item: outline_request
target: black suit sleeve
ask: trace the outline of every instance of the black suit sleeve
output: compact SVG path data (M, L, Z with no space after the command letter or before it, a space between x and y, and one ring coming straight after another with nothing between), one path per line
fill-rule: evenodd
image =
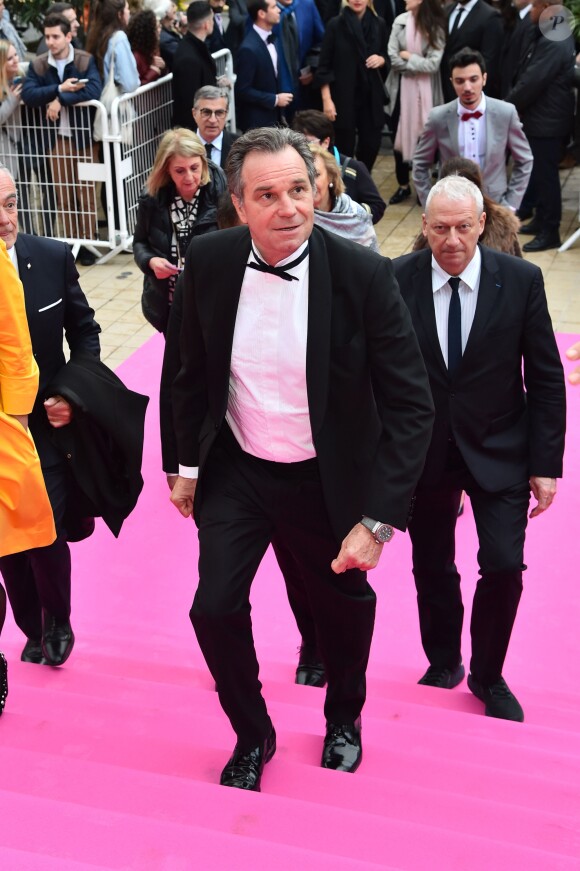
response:
M65 248L64 281L66 289L66 305L64 323L66 340L71 352L78 351L84 351L98 357L100 356L100 343L99 338L100 328L94 317L94 311L89 305L85 295L79 284L79 276L72 253L66 244L62 246Z

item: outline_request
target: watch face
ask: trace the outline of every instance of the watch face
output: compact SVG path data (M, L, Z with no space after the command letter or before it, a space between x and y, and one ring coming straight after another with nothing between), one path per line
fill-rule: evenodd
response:
M394 531L392 527L386 524L382 524L376 531L375 536L376 540L381 543L386 543L393 537Z

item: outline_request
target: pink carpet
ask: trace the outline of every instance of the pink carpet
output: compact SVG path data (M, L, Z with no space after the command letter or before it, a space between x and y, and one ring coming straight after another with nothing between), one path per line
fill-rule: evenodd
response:
M569 389L568 445L564 477L552 510L529 522L525 590L504 673L525 707L525 725L486 719L464 684L450 693L416 685L426 663L420 646L407 536L398 533L372 577L379 600L364 720L364 761L355 776L320 770L323 691L293 685L297 637L276 563L268 552L256 579L253 596L254 627L266 696L278 735L278 752L264 773L262 794L246 794L217 786L218 775L233 746L233 735L219 707L187 617L196 582L197 549L194 523L181 519L171 505L159 458L156 399L163 340L156 336L118 370L128 385L150 395L144 462L145 487L138 505L117 542L100 522L93 538L73 547L74 579L73 622L78 641L70 661L59 670L20 663L22 638L9 617L1 643L9 661L10 695L0 726L0 870L5 871L191 871L247 871L405 869L409 871L558 871L580 870L580 692L578 688L580 459L580 388ZM466 602L470 603L476 576L474 527L469 504L459 526L458 555ZM580 337L560 336L562 350Z

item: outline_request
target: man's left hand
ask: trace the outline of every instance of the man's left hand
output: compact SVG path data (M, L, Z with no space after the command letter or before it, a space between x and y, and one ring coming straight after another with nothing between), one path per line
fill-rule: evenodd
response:
M379 561L384 544L376 543L372 534L362 524L358 524L351 530L343 541L337 558L332 561L331 566L332 570L338 574L354 568L364 571L374 569Z
M49 422L53 427L58 428L68 425L71 422L73 414L71 405L62 397L57 395L49 398L43 403L46 411Z
M537 500L537 504L532 510L530 514L530 518L537 516L549 508L553 500L556 493L556 479L532 476L530 479L530 487L534 496Z

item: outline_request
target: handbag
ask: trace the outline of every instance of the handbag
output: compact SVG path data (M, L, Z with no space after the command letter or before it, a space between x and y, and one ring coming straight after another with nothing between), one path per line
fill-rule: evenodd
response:
M115 42L121 31L119 31L112 37L111 58L108 77L100 97L100 101L105 108L110 119L112 105L115 99L124 93L114 79L114 58ZM119 106L119 118L121 142L129 148L133 143L133 125L136 118L136 113L129 101L124 101ZM103 140L103 133L102 116L99 111L96 115L93 127L93 139L99 142Z

